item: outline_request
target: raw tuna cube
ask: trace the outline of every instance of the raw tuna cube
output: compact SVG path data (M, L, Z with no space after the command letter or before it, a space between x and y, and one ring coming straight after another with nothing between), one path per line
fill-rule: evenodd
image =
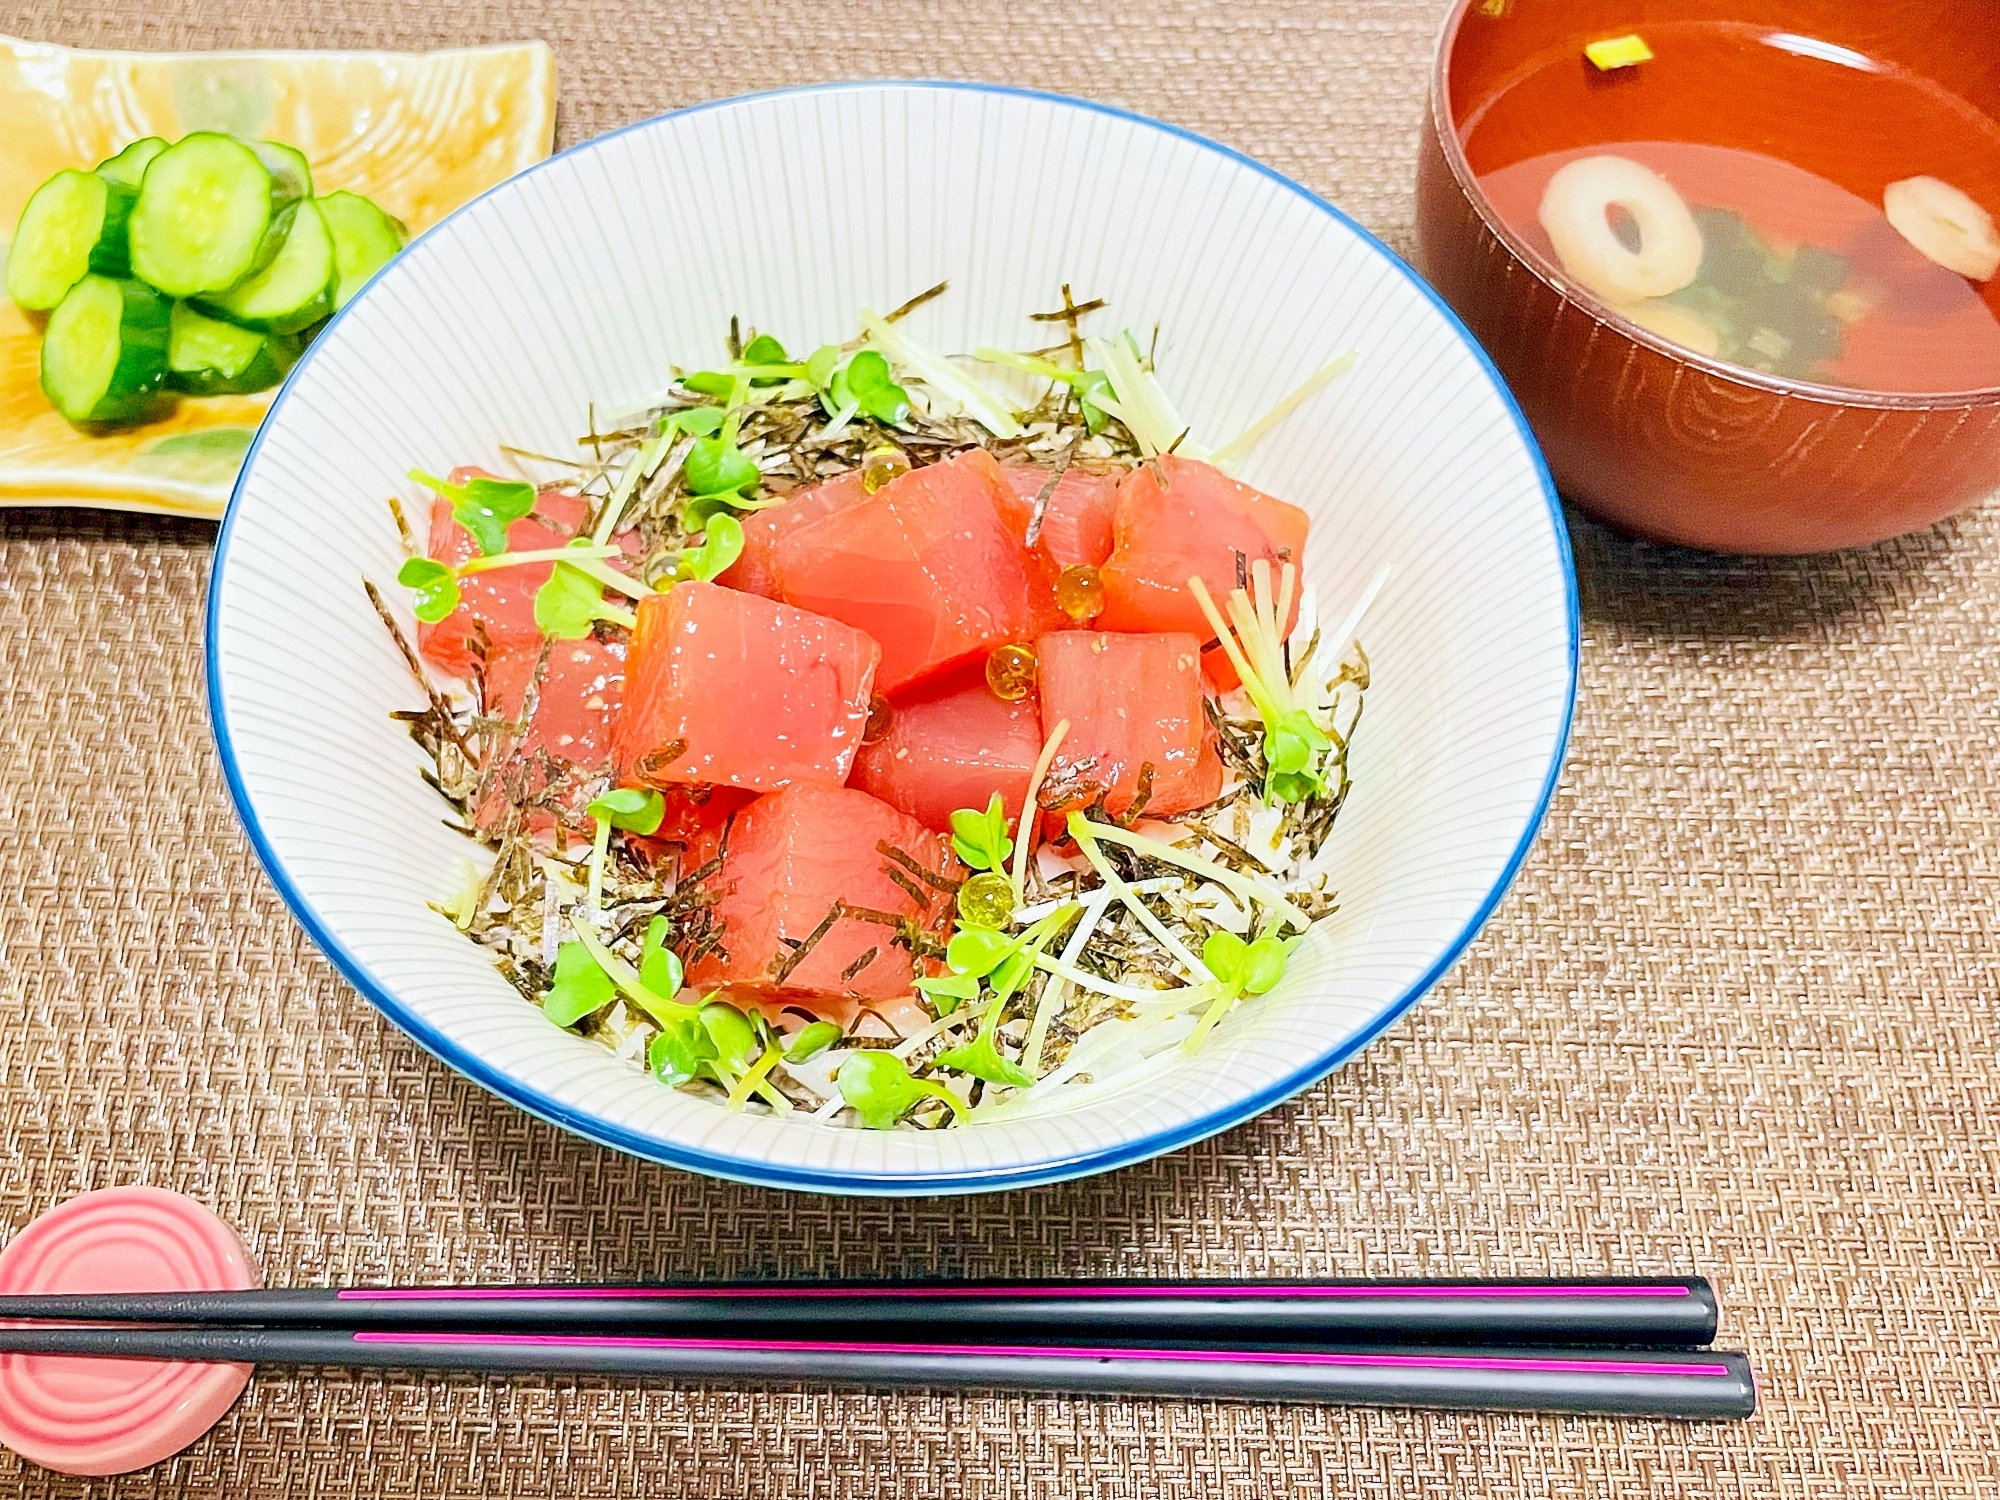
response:
M892 700L892 720L886 737L860 750L850 783L937 830L946 830L950 813L957 808L985 808L994 792L1002 794L1009 817L1016 816L1043 739L1034 696L1012 702L1000 699L987 686L982 665L953 672L912 689Z
M499 569L470 575L460 580L460 606L438 623L418 625L418 642L421 653L439 669L455 677L468 678L472 670L474 627L483 623L490 656L539 646L540 634L533 617L534 596L552 572L552 563ZM508 527L507 544L510 551L542 550L562 545L577 533L588 513L588 502L573 494L550 488L539 493L533 511ZM454 567L469 560L479 551L473 537L453 519L451 503L440 497L433 500L426 555ZM461 467L449 477L454 484L486 474L484 470Z
M628 660L626 705L614 732L616 758L623 781L661 786L702 783L773 791L803 780L838 786L845 781L865 727L880 650L862 630L784 604L710 583L688 581L642 600Z
M719 872L702 884L717 896L709 910L720 922L721 952L695 961L687 977L695 986L730 984L773 993L891 998L909 991L914 966L909 949L894 942L896 928L876 922L842 916L781 976L794 946L811 937L838 902L914 921L932 930L948 919L951 897L903 871L905 887L886 872L902 869L877 848L886 843L934 874L946 875L953 864L943 838L895 809L858 790L803 783L757 799L736 817Z
M1102 572L1106 595L1105 609L1094 624L1110 631L1193 631L1205 642L1215 634L1186 585L1189 577L1200 576L1220 609L1237 585L1237 556L1242 555L1246 567L1260 558L1302 564L1309 521L1304 511L1236 482L1208 464L1167 455L1155 461L1168 479L1163 491L1150 462L1135 467L1120 484L1114 530L1116 545Z
M1181 632L1136 634L1070 630L1043 636L1038 643L1041 716L1051 731L1060 720L1071 725L1050 768L1042 801L1049 806L1053 789L1063 810L1088 806L1102 793L1108 813L1123 815L1141 789L1144 765L1153 767L1145 813L1161 817L1205 805L1221 793L1222 769L1204 711L1199 637Z
M1066 470L1051 494L1036 545L1059 568L1079 565L1102 566L1113 551L1118 482L1114 476L1095 474L1073 467ZM1034 504L1052 471L1031 465L1009 464L1002 466L1014 500L1006 512L1011 530L1025 539Z
M910 471L865 500L783 535L775 546L776 574L787 602L865 630L883 645L880 690L890 693L1006 641L1030 642L1041 630L1066 622L1055 607L1052 570L1011 533L1001 514L1014 499L997 462L981 449Z
M625 645L589 638L553 642L524 732L506 746L494 784L474 815L480 828L497 828L510 801L529 801L528 827L541 833L559 821L572 830L588 830L584 806L610 780L613 727L624 695ZM484 708L488 715L518 722L541 651L537 644L491 656L486 667Z
M730 587L774 599L782 598L775 573L775 553L778 540L791 532L867 498L858 469L797 491L783 504L741 516L745 544L738 560L716 580Z

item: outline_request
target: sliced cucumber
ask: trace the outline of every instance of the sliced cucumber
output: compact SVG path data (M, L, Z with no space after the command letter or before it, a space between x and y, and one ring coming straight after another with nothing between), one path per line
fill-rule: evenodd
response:
M313 180L310 166L305 154L296 147L277 141L264 140L253 143L252 147L275 179L283 178L296 187L295 197L306 198L313 196Z
M129 274L126 258L127 225L135 199L134 189L94 173L72 168L59 171L35 191L24 208L7 261L6 294L23 310L42 311L54 308L83 277L92 272L117 277Z
M301 344L291 335L266 333L208 317L183 302L172 308L168 348L169 383L175 388L195 394L238 394L264 390L280 382L301 351Z
M131 265L134 275L172 296L187 297L225 291L271 262L286 236L277 221L304 190L293 172L274 175L251 148L227 135L197 131L159 153L145 171L130 224Z
M219 295L202 298L204 305L236 322L274 332L291 333L304 329L329 314L335 273L333 239L315 201L307 200L285 209L286 233L280 250L266 267Z
M385 263L401 250L408 234L404 225L366 197L341 190L316 200L332 235L337 275L332 304L334 311L345 305Z
M49 400L68 421L79 426L144 419L164 404L171 307L169 300L142 282L87 275L72 288L50 316L41 350L41 385Z
M161 137L150 136L136 140L115 155L98 164L94 171L112 181L122 183L135 189L139 186L147 167L151 161L167 148L168 142Z

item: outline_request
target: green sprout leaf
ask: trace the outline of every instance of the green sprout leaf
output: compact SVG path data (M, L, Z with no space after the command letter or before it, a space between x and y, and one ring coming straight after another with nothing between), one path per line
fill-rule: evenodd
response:
M1243 938L1225 930L1217 930L1209 935L1202 947L1202 961L1219 984L1232 991L1240 991L1242 970L1247 956L1248 945Z
M839 345L827 344L819 347L805 360L805 375L815 388L825 392L830 386L843 352Z
M490 556L506 551L508 526L532 512L537 496L536 488L526 481L477 476L460 486L413 468L409 477L451 502L453 518L473 536L482 553Z
M930 1000L940 1017L952 1013L960 1004L977 998L983 987L982 977L974 974L952 974L943 976L919 978L915 982L916 989Z
M836 380L836 385L844 384L847 398L876 420L889 425L900 423L908 417L910 408L907 392L894 381L887 359L878 350L866 349L855 354Z
M718 1059L734 1071L738 1070L761 1051L761 1043L751 1022L736 1007L720 1002L709 1002L700 1007L699 1020L717 1050Z
M461 595L456 575L450 567L429 558L411 557L403 563L396 576L398 582L412 589L414 594L414 612L419 620L428 623L436 623L446 618L458 607Z
M536 593L533 611L537 627L546 635L565 640L582 639L590 634L593 624L600 619L629 624L631 617L604 602L601 585L579 571L562 563L556 563L548 579Z
M913 1107L928 1096L944 1100L956 1115L962 1111L956 1096L937 1082L912 1078L902 1059L887 1050L868 1049L852 1052L841 1064L835 1080L842 1096L868 1129L890 1129Z
M759 470L734 442L722 436L699 438L692 445L683 465L685 480L690 493L699 496L720 495L738 493L756 485L761 477Z
M527 482L478 477L470 480L464 488L462 497L454 500L453 518L472 534L485 554L492 555L506 551L508 526L532 512L536 497L535 487Z
M1330 737L1316 724L1304 708L1284 712L1267 730L1264 741L1265 761L1274 781L1281 781L1284 786L1303 785L1309 792L1325 790L1323 756L1332 744ZM1295 796L1286 796L1283 800L1301 800Z
M759 334L742 350L741 363L752 366L785 364L789 358L782 344L775 338L767 334Z
M650 836L657 831L664 817L664 799L660 792L646 788L625 787L611 790L589 803L585 811L593 818L610 823L613 828Z
M710 582L729 568L741 556L745 539L742 524L734 515L723 512L710 515L704 528L702 545L684 553L684 566L691 577Z
M984 812L968 808L955 810L948 816L953 847L960 860L973 869L1001 871L1014 845L1006 832L1009 825L1001 795L995 792Z
M1031 1087L1036 1081L1033 1075L1014 1062L1000 1055L990 1037L982 1030L974 1040L942 1053L935 1059L938 1066L969 1074L991 1083L1020 1088Z
M970 927L957 931L947 945L946 962L954 973L982 979L994 970L1019 944L991 929Z
M735 376L719 371L697 371L684 376L680 383L687 390L699 394L727 398L734 392Z
M1096 396L1113 394L1110 379L1103 370L1083 371L1072 384L1088 434L1101 434L1108 422L1107 413L1091 399Z
M696 1020L691 1019L664 1026L648 1045L647 1060L649 1068L661 1082L671 1087L678 1087L703 1074L718 1055L716 1047L705 1029Z
M682 408L662 420L662 431L671 429L697 437L713 437L721 428L725 418L721 407L703 405Z
M1242 972L1242 987L1246 994L1262 994L1273 988L1283 977L1293 944L1274 936L1264 936L1250 944Z
M805 1061L820 1053L840 1039L843 1033L839 1025L829 1021L819 1020L810 1023L792 1036L783 1052L784 1061L795 1063Z
M616 992L613 982L582 942L564 942L558 949L553 982L541 1001L546 1016L560 1027L570 1027L607 1004Z
M988 974L987 981L994 992L996 1000L1004 1000L1019 990L1033 972L1033 955L1025 945L1018 946L1003 958Z
M1250 942L1233 933L1219 930L1210 934L1203 945L1202 959L1228 996L1264 993L1276 985L1283 976L1290 950L1285 941L1273 935L1267 935Z
M666 945L671 926L666 916L655 916L649 923L643 939L639 975L643 987L662 998L673 1000L684 984L684 973L681 959Z

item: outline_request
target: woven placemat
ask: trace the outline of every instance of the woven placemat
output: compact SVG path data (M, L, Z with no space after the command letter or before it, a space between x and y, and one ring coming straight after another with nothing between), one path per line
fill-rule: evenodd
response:
M194 1193L242 1228L273 1282L841 1273L1466 1274L1709 1272L1724 1297L1724 1341L1753 1351L1764 1403L1755 1422L1724 1426L1216 1404L676 1387L595 1381L265 1373L212 1436L152 1473L86 1486L0 1456L4 1495L1054 1497L2000 1495L2000 1033L1992 959L2000 771L2000 515L1978 515L1866 552L1806 561L1726 562L1630 542L1575 520L1585 613L1583 689L1571 762L1539 846L1484 938L1437 992L1359 1060L1297 1101L1221 1138L1106 1178L1004 1196L901 1205L782 1195L681 1176L579 1143L502 1105L433 1062L380 1018L316 956L260 875L228 807L204 720L200 612L213 528L64 512L0 515L0 1231L83 1189L137 1180ZM560 57L565 142L700 98L827 78L904 74L1002 79L1092 95L1214 134L1343 203L1400 248L1409 244L1412 166L1437 0L1077 4L538 3L281 0L223 6L177 0L0 4L0 29L39 39L128 47L432 45L543 36Z

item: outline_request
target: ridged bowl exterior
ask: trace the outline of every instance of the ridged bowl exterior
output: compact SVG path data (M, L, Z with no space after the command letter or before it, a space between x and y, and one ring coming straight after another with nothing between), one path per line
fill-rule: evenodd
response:
M1452 77L1458 42L1476 0L1459 0L1441 35L1420 154L1417 188L1417 265L1488 351L1522 407L1564 494L1615 525L1660 539L1717 551L1776 554L1819 552L1873 543L1935 522L1989 495L2000 483L2000 390L1938 397L1838 392L1802 387L1700 358L1620 318L1535 255L1496 215L1472 174L1452 117L1451 99L1479 91L1483 81ZM1777 26L1782 12L1805 32L1828 4L1759 4ZM1947 26L1952 15L1934 5L1885 6L1888 15L1922 13ZM1992 25L2000 10L1982 1L1953 10ZM1542 6L1539 15L1583 13L1605 6ZM1621 8L1615 31L1633 24ZM1678 18L1683 6L1652 7Z
M1485 920L1524 855L1555 783L1573 700L1577 635L1574 581L1554 491L1515 408L1474 343L1408 268L1324 202L1238 155L1154 122L1074 101L976 86L880 84L793 91L704 106L601 138L513 179L418 241L337 319L294 372L249 458L220 537L210 607L209 674L217 741L239 810L274 881L304 925L355 986L440 1057L529 1111L620 1149L727 1177L828 1192L965 1192L1058 1179L1131 1162L1223 1129L1283 1099L1354 1053L1437 980ZM800 347L851 335L860 306L888 307L945 277L952 292L909 318L910 335L941 349L1045 344L1045 326L1027 321L1069 282L1148 334L1157 320L1161 375L1201 434L1230 435L1336 353L1359 350L1358 371L1304 407L1244 465L1244 478L1311 509L1316 526L1303 564L1331 609L1345 605L1384 560L1398 570L1363 632L1375 673L1353 759L1357 786L1336 832L1342 906L1301 951L1282 987L1232 1016L1198 1057L1168 1056L1143 1084L1113 1085L1054 1112L950 1132L866 1132L736 1113L660 1084L544 1020L430 907L466 848L417 774L420 756L388 714L415 702L414 687L362 593L363 576L389 586L401 554L383 496L406 489L404 471L494 458L499 443L566 453L590 411L628 409L662 388L669 365L718 358L731 313Z

